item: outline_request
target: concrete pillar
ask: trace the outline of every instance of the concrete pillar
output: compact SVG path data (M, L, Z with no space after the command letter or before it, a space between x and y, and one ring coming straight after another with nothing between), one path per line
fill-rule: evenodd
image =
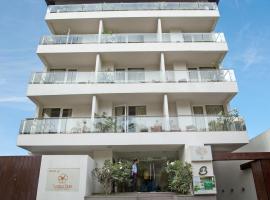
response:
M95 72L95 82L98 82L98 74L101 70L102 66L102 62L101 59L100 54L97 54L96 57Z
M165 82L166 80L166 71L165 62L165 58L164 53L161 53L160 60L160 76L161 82Z
M44 106L41 104L40 104L36 106L35 113L35 118L41 118L42 116L42 114Z
M167 94L165 94L163 100L163 111L164 123L164 127L165 131L170 131L170 125L169 110L168 98Z
M99 23L98 37L98 42L101 43L101 38L104 31L104 29L103 20L101 19L100 18Z
M98 101L96 96L93 96L92 99L91 115L91 122L90 127L92 133L94 131L95 123L95 116L98 112Z
M158 18L157 29L157 38L159 42L162 42L162 27L161 20L162 19Z

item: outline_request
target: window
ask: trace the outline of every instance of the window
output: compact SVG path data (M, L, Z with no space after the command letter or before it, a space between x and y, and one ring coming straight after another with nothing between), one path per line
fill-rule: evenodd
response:
M128 115L130 116L145 115L146 115L146 106L129 106L128 109L129 107L128 111Z
M206 107L206 113L209 115L216 115L224 113L224 110L223 105L208 105L204 106Z
M68 109L54 108L44 108L42 113L42 117L44 118L59 117L71 117L72 115L72 109Z
M203 107L204 106L193 106L193 113L196 115L203 115L204 114Z

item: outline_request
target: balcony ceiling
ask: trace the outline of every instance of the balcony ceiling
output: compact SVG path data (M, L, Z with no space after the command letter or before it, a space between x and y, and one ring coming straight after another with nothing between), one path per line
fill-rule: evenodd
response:
M116 53L110 52L112 53L101 53L101 59L103 64L112 64L116 67L138 67L147 69L147 67L155 67L159 68L160 64L160 52L120 52L122 53L114 52ZM181 62L185 62L189 67L213 67L217 66L222 61L224 56L225 56L226 52L218 52L220 51L212 52L199 52L165 52L165 63L167 67L171 66L175 63ZM49 67L71 67L76 68L83 67L94 68L96 60L96 53L85 53L39 53L39 56L45 65Z
M198 105L205 105L203 104L210 105L223 104L229 99L231 98L236 94L232 93L169 93L168 96L169 103L173 104L177 101L185 100L190 101L191 104ZM136 105L143 104L149 104L154 103L163 104L163 94L157 94L153 93L147 94L142 94L136 93L138 94L107 94L97 95L98 100L102 102L111 102L114 104L122 105L127 104L138 104ZM35 96L31 96L30 99L37 104L40 104L44 106L68 106L85 105L89 105L91 108L92 97L92 93L87 95L57 95Z
M120 0L122 1L116 0L46 0L44 1L48 4L46 5L64 4L75 4L92 3L105 3L103 2L112 3L129 2L129 3L134 2L198 2L198 0ZM207 2L216 2L218 4L220 0L204 0Z
M210 16L206 17L196 16L190 16L185 17L161 17L162 25L162 29L164 33L173 30L180 30L187 33L192 32L211 32L216 24L218 17L214 17ZM104 18L104 28L115 33L155 33L157 29L157 17L141 17L117 18ZM47 18L46 21L52 33L62 35L68 34L69 29L71 34L97 34L98 30L99 18L98 17L94 18L73 18L53 19Z

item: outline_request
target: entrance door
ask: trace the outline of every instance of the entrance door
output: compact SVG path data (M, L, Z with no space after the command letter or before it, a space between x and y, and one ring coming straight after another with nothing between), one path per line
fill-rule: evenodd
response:
M194 122L194 123L196 130L201 131L205 131L206 129L204 115L204 111L203 106L193 106Z
M116 132L126 132L127 128L126 130L127 125L126 118L127 112L126 105L122 105L114 107L114 112L116 119Z

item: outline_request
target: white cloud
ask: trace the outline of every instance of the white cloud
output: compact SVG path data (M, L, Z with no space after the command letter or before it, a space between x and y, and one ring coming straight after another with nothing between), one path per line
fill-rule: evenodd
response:
M11 96L10 96L8 97L0 97L0 103L25 103L30 101L25 97Z

